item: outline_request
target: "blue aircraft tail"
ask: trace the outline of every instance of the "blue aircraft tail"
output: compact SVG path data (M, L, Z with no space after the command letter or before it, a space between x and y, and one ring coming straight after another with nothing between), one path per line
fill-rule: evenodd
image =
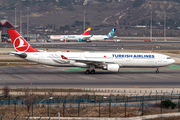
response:
M108 38L112 38L113 37L116 30L116 28L113 28L107 35Z

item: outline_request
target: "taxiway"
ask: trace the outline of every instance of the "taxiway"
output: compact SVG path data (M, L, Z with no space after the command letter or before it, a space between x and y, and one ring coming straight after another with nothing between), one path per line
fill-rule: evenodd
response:
M175 64L162 68L160 68L160 73L158 74L155 73L156 68L132 68L122 68L119 73L112 73L101 70L97 70L96 74L88 74L90 75L85 74L85 69L77 68L68 68L54 67L50 67L42 65L10 66L1 66L0 69L0 86L4 86L6 84L12 87L25 87L23 86L30 87L48 87L53 88L51 87L72 88L134 88L135 86L141 88L167 88L180 87L180 79L179 81L180 75L180 64Z

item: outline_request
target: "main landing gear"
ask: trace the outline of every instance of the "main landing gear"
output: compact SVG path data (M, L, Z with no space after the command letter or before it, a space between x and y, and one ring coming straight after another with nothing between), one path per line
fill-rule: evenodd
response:
M159 68L157 68L156 72L158 75L159 71Z
M95 74L95 70L94 69L90 71L88 68L88 71L87 69L85 73L88 74Z
M95 66L94 65L90 65L90 68L86 70L86 72L84 73L89 74L95 74Z

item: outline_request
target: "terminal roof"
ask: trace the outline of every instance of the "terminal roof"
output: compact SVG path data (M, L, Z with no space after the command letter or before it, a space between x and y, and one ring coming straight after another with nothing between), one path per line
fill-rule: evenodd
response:
M15 29L19 27L20 26L15 25L17 26L12 25L8 20L0 20L0 30L1 30L5 27L11 29Z

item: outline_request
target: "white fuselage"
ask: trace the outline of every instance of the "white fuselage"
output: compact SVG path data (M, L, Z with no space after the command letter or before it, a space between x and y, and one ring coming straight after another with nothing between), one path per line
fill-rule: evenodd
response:
M76 67L80 67L85 68L90 66L91 65L81 62L76 62L76 60L84 60L95 61L94 63L98 62L97 61L101 62L101 63L96 65L95 67L98 68L103 68L103 66L109 63L112 64L118 64L120 68L123 67L148 67L146 68L151 67L161 67L166 66L175 62L175 61L168 56L167 55L150 53L100 53L80 52L35 52L33 53L26 53L27 55L28 56L24 59L31 61L38 63L39 63L52 66L59 66ZM62 59L62 55L68 58L69 59ZM101 64L102 63L103 63L103 65Z
M52 40L59 40L63 41L64 40L75 40L80 41L80 39L83 40L90 41L103 40L110 39L105 35L51 35L50 38Z
M91 37L90 38L89 40L91 41L102 40L110 39L105 35L94 35Z
M65 40L76 40L81 39L92 36L90 35L51 35L50 38L52 40L62 40L60 41Z

